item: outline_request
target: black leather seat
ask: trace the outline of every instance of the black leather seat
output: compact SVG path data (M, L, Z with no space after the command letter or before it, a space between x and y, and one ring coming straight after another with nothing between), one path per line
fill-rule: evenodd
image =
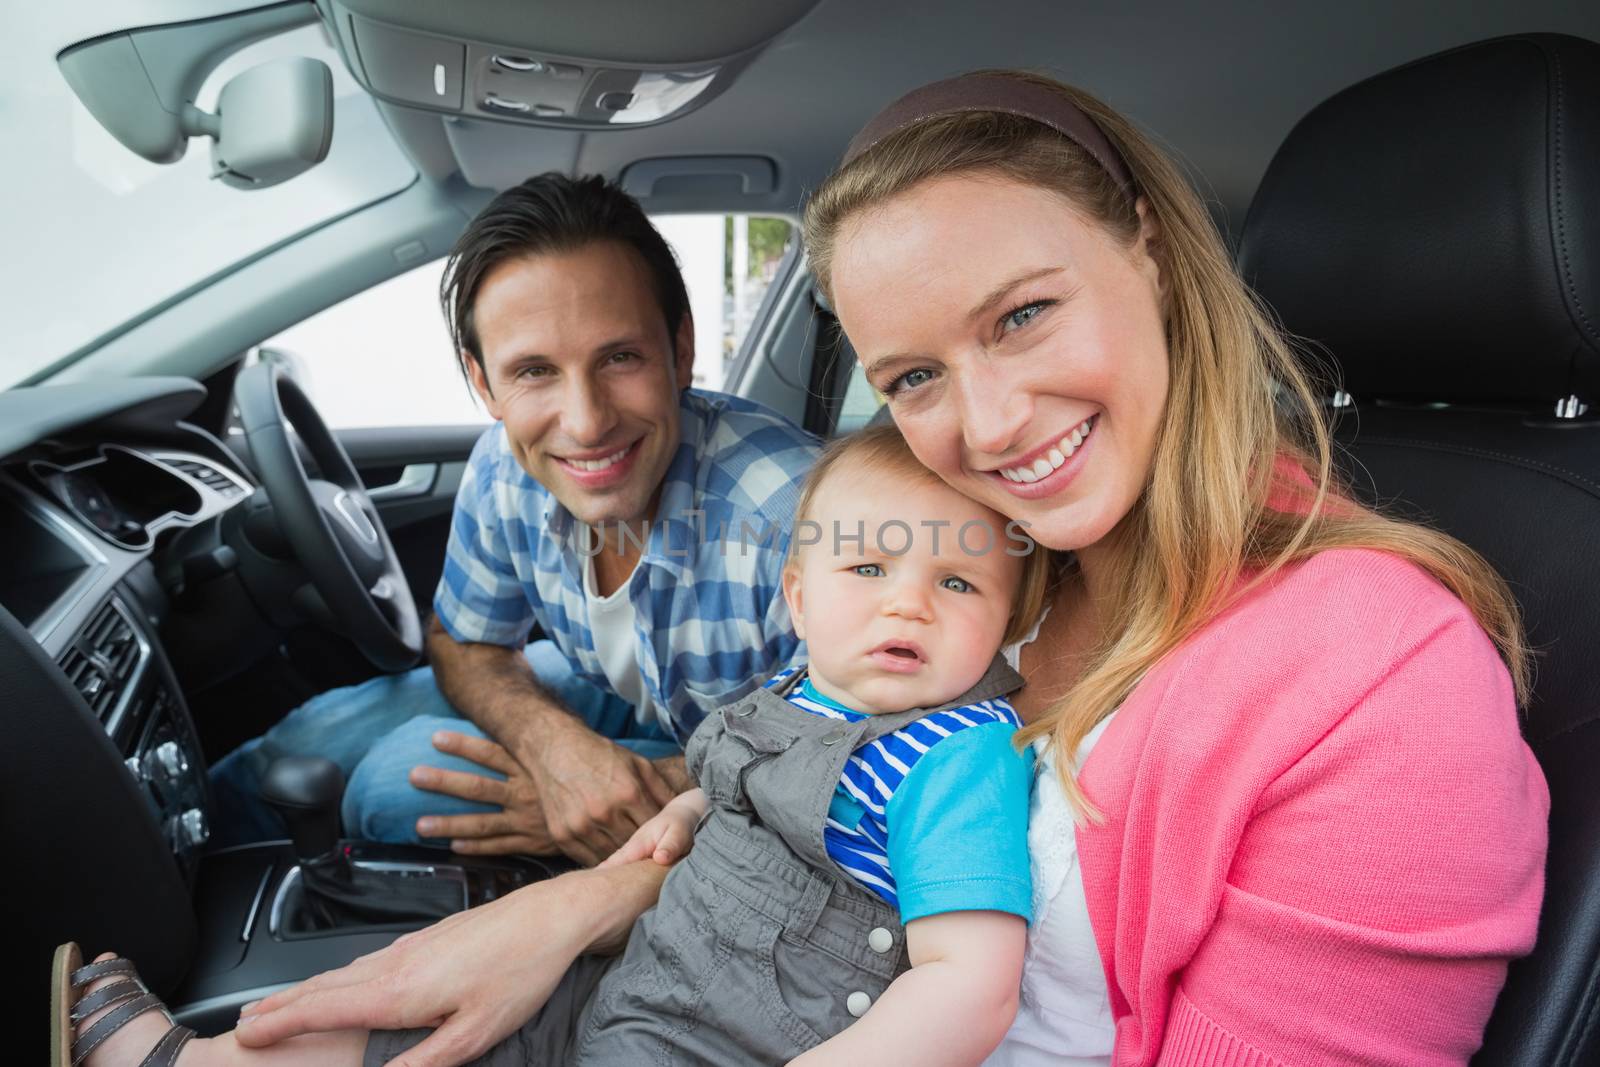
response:
M1242 270L1291 330L1333 358L1343 379L1333 399L1346 472L1358 492L1445 529L1481 551L1507 578L1523 608L1538 675L1523 729L1549 780L1552 803L1546 897L1534 954L1514 964L1474 1063L1541 1066L1600 1063L1600 46L1570 37L1524 34L1459 48L1379 75L1332 97L1300 121L1274 159L1250 208L1239 252Z

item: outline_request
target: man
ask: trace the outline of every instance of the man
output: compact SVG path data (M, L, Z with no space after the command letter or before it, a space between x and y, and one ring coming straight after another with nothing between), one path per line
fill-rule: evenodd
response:
M317 696L213 768L224 842L282 833L257 797L261 773L280 754L318 754L336 760L349 776L343 812L347 834L377 840L448 839L461 852L561 852L587 865L599 861L688 783L678 751L706 711L751 689L784 665L798 649L779 584L799 483L815 456L816 440L775 414L735 397L689 390L694 338L686 291L671 251L634 200L601 179L546 174L500 194L468 227L453 252L441 293L462 368L496 422L476 444L458 494L444 570L427 639L431 666ZM525 645L535 624L545 639Z

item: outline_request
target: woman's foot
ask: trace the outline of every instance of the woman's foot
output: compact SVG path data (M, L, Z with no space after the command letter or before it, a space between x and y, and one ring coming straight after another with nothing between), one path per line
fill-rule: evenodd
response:
M75 945L66 959L58 960L58 969L71 971L67 984L66 999L72 1046L67 1062L87 1067L132 1067L148 1062L154 1067L194 1067L198 1049L189 1043L194 1032L175 1024L163 1005L146 990L131 966L111 953L101 954L90 967L71 967L78 959ZM105 1022L115 1015L125 1020Z
M213 1038L197 1038L187 1028L175 1025L162 1003L147 992L129 963L107 952L85 969L75 943L59 948L53 968L52 1067L330 1067L359 1067L369 1035L364 1031L347 1030L299 1035L265 1048L244 1048L229 1032ZM125 1017L119 1022L103 1023L120 1011Z

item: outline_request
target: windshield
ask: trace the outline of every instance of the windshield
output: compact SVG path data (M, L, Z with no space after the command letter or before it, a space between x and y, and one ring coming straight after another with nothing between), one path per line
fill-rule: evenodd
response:
M195 139L177 164L152 165L122 146L99 125L72 93L54 61L63 44L60 26L51 22L53 5L20 5L7 15L10 30L0 49L0 121L11 159L0 179L0 229L7 241L0 263L0 322L5 322L6 344L0 348L0 388L8 388L103 340L208 279L306 230L407 187L416 176L371 101L350 76L317 23L252 44L227 59L208 79L196 104L212 111L223 83L246 68L280 56L303 55L321 59L332 69L335 98L334 136L328 158L301 176L266 190L241 191L210 179L210 141Z

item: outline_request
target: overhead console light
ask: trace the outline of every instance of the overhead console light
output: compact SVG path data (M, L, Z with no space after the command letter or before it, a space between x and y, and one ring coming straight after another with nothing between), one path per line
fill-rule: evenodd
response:
M813 8L818 0L769 0L759 5L728 5L722 0L681 0L667 6L653 0L590 0L582 4L517 0L481 0L472 4L445 5L374 0L329 0L351 73L374 95L394 103L465 116L579 129L648 125L681 116L715 98L767 43Z
M647 73L640 76L631 93L618 93L614 96L623 100L613 110L612 122L635 124L649 123L663 119L687 109L694 100L709 89L717 74L713 71L699 74L693 72ZM603 109L607 107L607 98L602 97L598 103Z

